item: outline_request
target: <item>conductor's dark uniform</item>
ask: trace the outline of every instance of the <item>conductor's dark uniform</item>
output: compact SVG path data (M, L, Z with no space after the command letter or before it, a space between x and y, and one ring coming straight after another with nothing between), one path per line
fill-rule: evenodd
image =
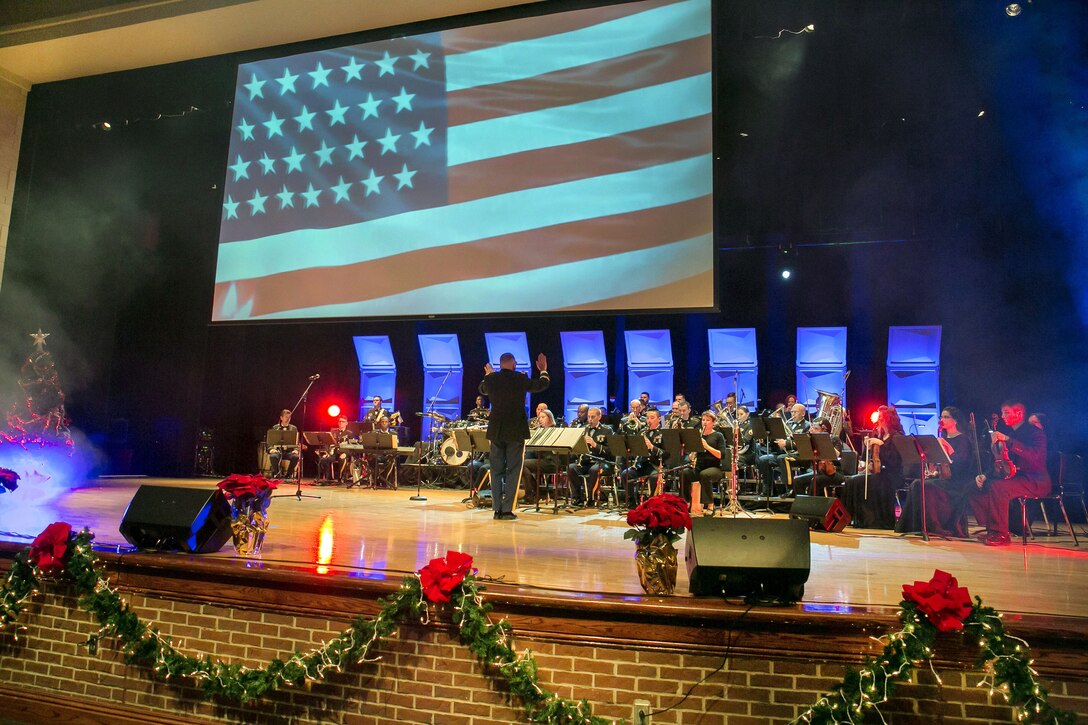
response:
M479 387L479 392L489 398L491 405L490 419L487 432L490 448L492 499L495 517L512 513L523 464L525 440L530 436L525 408L525 394L545 391L551 382L547 370L541 371L538 378L533 379L521 372L501 368L485 376Z

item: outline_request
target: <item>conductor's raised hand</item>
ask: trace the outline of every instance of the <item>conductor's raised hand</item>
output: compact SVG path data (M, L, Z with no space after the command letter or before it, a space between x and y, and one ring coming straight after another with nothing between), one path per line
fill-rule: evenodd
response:
M539 371L544 372L547 370L547 360L544 354L540 352L536 360L536 365Z
M484 370L485 371L485 375L489 375L493 372L493 368L491 364L488 362L489 363L485 363Z

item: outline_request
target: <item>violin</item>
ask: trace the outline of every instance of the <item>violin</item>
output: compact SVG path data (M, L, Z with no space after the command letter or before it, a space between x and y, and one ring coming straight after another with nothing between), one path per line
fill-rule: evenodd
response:
M991 447L994 460L993 467L995 476L1001 479L1009 479L1016 475L1016 467L1009 457L1008 448L1004 441L993 441ZM990 433L995 433L999 416L995 413L991 418L993 426L988 428Z

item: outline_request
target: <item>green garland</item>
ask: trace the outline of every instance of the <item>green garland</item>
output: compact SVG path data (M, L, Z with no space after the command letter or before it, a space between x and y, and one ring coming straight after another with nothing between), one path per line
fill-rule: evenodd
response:
M395 632L396 623L405 617L429 623L429 611L418 577L406 577L395 594L378 600L381 609L373 621L360 616L340 635L305 654L297 652L287 659L274 659L263 668L252 668L207 657L196 658L177 652L170 639L140 620L100 571L99 561L92 548L93 535L86 530L71 539L65 570L79 592L78 606L94 616L101 627L84 644L95 654L100 639L116 636L127 663L148 666L164 680L188 679L199 684L205 697L248 703L284 686L298 686L323 679L330 670L340 672L351 665L378 659L369 655L374 646ZM539 686L536 661L528 650L519 656L511 647L509 622L491 623L491 605L482 601L480 584L470 573L451 593L452 622L457 626L459 640L506 682L511 692L521 699L530 722L603 724L608 721L593 715L589 702L568 700ZM17 554L0 596L0 630L12 625L41 586L39 575L24 551Z
M127 663L149 666L164 680L185 679L198 683L205 697L247 703L282 687L323 680L330 670L340 672L351 665L378 659L369 655L374 646L394 633L398 621L409 618L429 623L429 609L419 577L406 577L395 594L378 600L381 609L373 621L360 616L340 635L305 654L297 652L285 660L276 658L263 668L251 668L207 657L197 658L177 652L170 639L141 621L104 576L91 544L94 535L85 530L71 539L63 570L77 586L80 608L92 614L101 626L84 644L95 654L101 639L116 636ZM471 573L450 591L451 618L461 642L508 684L510 691L521 699L530 722L604 724L604 719L594 716L587 700L570 701L539 686L536 661L528 650L519 656L511 647L511 626L504 620L494 624L490 619L491 605L482 601L482 587ZM848 669L844 680L793 722L818 723L851 723L873 711L883 718L878 707L892 696L896 683L909 679L913 670L925 661L931 668L937 629L912 601L903 600L899 614L901 630L878 639L885 645L880 657L868 659L860 670ZM1074 724L1076 715L1049 705L1047 690L1038 682L1026 642L1007 633L1000 614L977 598L963 622L963 633L976 638L981 652L975 666L985 673L978 685L1002 694L1014 708L1018 722ZM12 626L41 586L41 571L28 559L28 550L17 553L0 594L0 630Z
M879 638L885 648L877 658L868 658L860 671L849 667L843 680L793 722L820 725L857 722L872 710L885 722L878 706L890 698L897 682L909 680L913 670L924 662L928 663L939 684L941 679L932 666L937 629L912 601L903 600L900 605L899 620L903 627L899 631ZM974 666L985 673L978 686L988 687L991 694L999 691L1014 708L1017 721L1024 723L1055 723L1059 725L1072 725L1077 720L1074 713L1058 709L1049 704L1047 690L1038 682L1026 642L1006 633L1000 612L982 605L981 598L976 597L971 612L963 621L963 634L977 638L980 654Z

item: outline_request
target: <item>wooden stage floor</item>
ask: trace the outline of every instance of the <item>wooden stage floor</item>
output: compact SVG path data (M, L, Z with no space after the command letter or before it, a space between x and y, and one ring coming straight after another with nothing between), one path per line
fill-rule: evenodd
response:
M403 488L396 491L303 486L303 492L319 495L321 499L278 498L270 508L271 525L262 560L314 568L314 576L335 575L373 579L398 579L452 548L471 554L481 574L525 588L582 593L586 598L599 594L642 595L633 560L633 544L622 538L627 525L618 514L588 510L576 513L526 512L515 522L493 521L490 509L470 509L461 503L464 491L425 488L426 502L408 500L415 490ZM1088 549L1074 546L1070 536L1040 538L1026 547L989 548L973 541L923 540L881 532L848 529L842 534L811 533L811 574L805 590L804 609L817 611L837 605L897 605L903 582L929 578L936 567L950 572L989 605L1010 612L1088 617ZM94 479L45 506L19 505L17 494L0 500L0 540L26 543L49 523L61 520L93 530L99 545L127 547L117 528L135 489L142 484L212 488L213 479ZM686 571L682 560L676 596L689 597ZM229 544L213 557L234 557Z

